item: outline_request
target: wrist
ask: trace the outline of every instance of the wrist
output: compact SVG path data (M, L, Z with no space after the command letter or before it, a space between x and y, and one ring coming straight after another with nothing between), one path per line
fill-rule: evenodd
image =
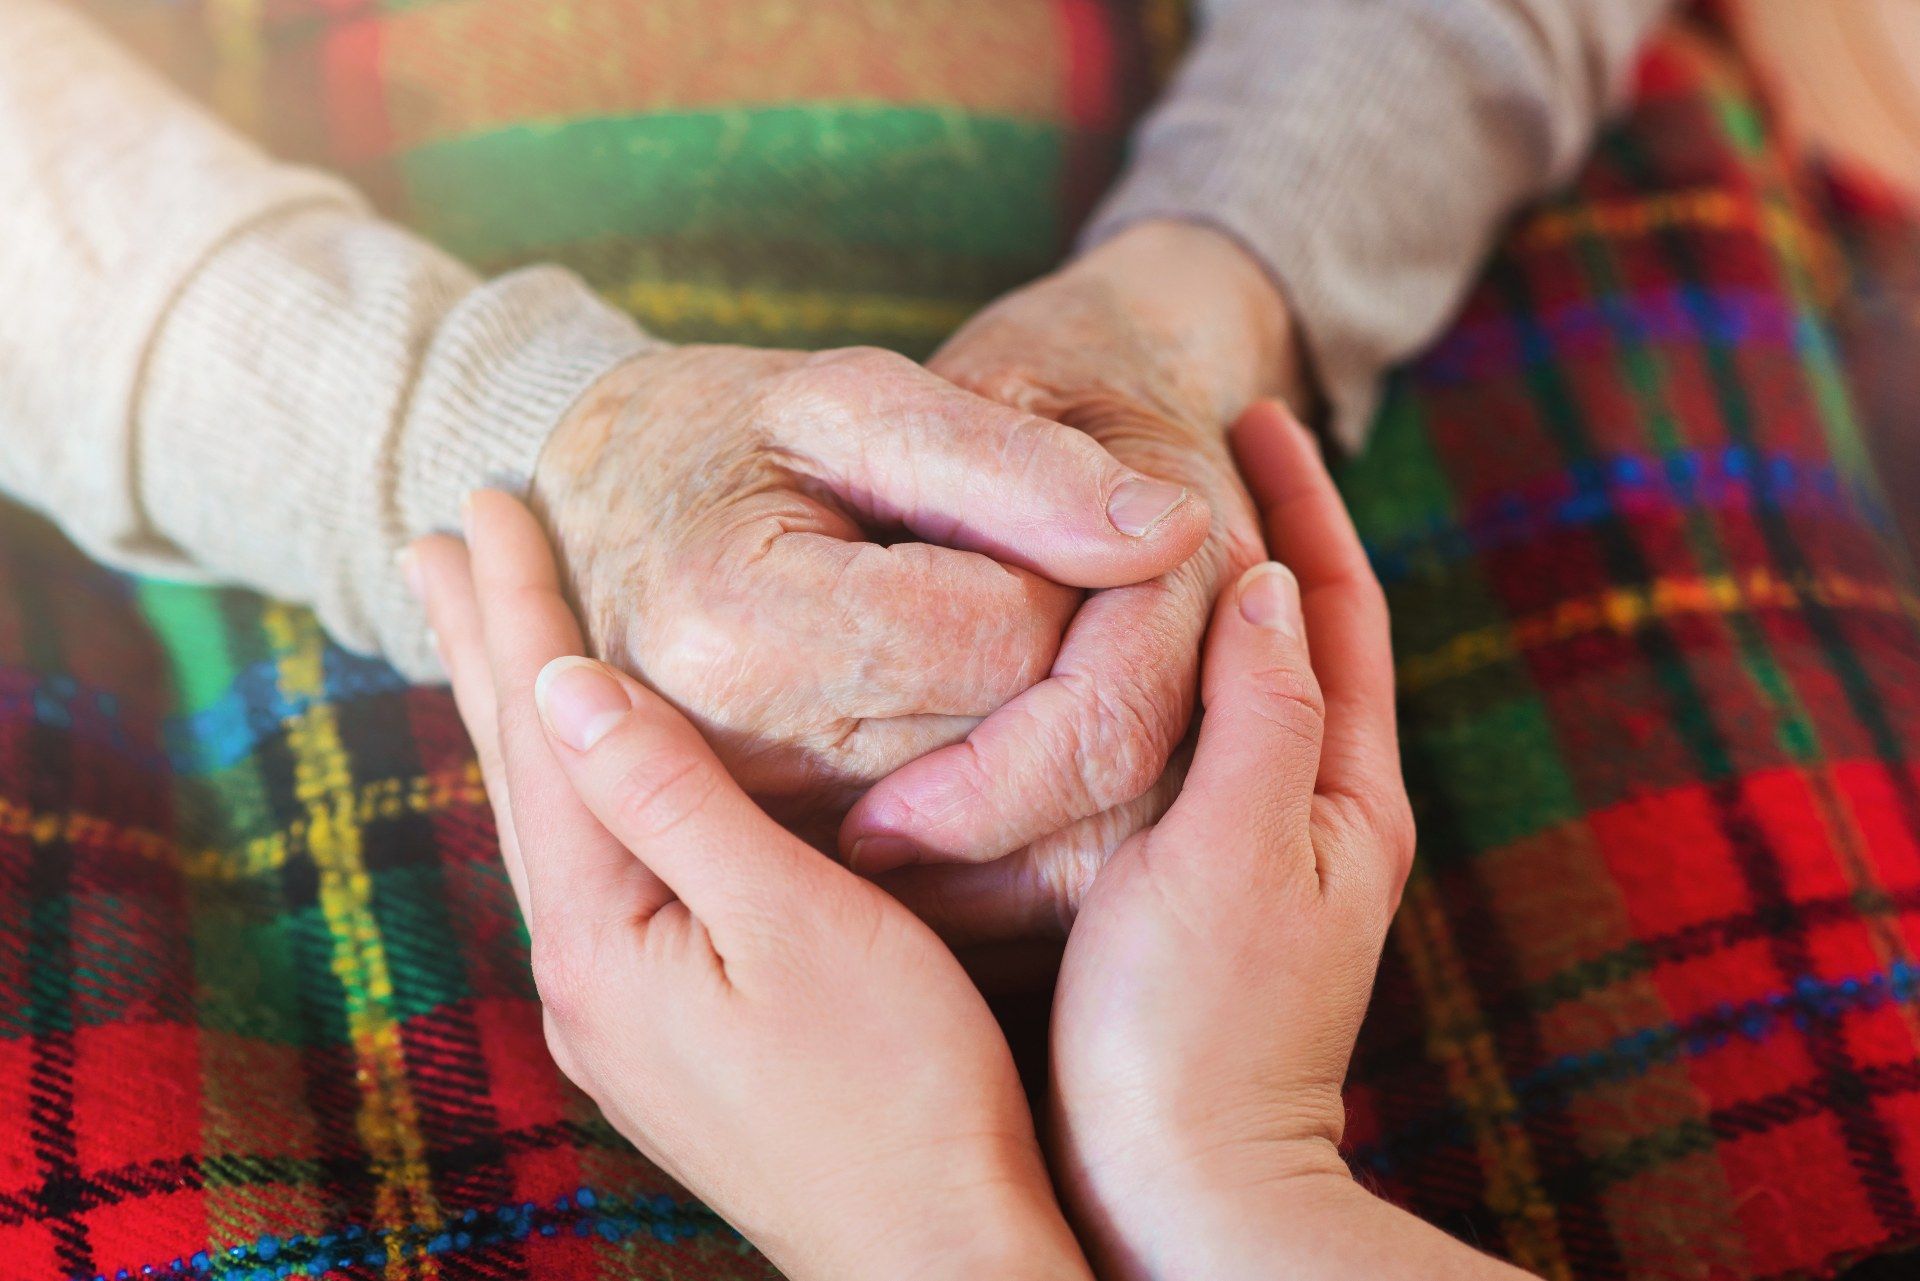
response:
M1048 1190L1044 1212L1038 1212L1030 1200L975 1199L965 1215L954 1215L952 1205L943 1205L934 1214L904 1213L898 1201L887 1203L890 1226L863 1238L814 1271L814 1275L839 1281L965 1281L986 1276L1011 1281L1086 1281L1092 1274L1079 1245Z
M845 1228L817 1267L792 1269L793 1275L897 1281L958 1281L985 1276L1021 1281L1086 1281L1091 1272L1056 1197L1035 1140L969 1171L969 1159L943 1159L926 1168L898 1171L870 1183L864 1191L815 1202L809 1212L815 1223L834 1222Z
M610 367L578 396L543 441L535 466L532 490L537 506L572 476L592 470L630 413L636 396L646 396L648 388L684 359L687 348L661 343Z
M1077 1141L1063 1118L1059 1151L1063 1194L1073 1221L1100 1276L1135 1281L1177 1275L1205 1276L1223 1281L1272 1276L1276 1260L1291 1257L1282 1247L1303 1234L1303 1221L1369 1195L1355 1182L1333 1142L1325 1139L1221 1137L1166 1127L1145 1144L1096 1144Z
M1224 232L1202 224L1151 219L1128 227L1084 254L1066 270L1098 276L1166 334L1187 359L1205 369L1221 420L1229 421L1256 398L1280 397L1305 414L1310 393L1296 327L1278 283L1250 251Z

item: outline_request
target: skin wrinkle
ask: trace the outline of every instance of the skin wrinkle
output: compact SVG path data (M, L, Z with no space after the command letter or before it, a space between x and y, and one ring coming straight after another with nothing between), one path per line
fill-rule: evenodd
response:
M1224 419L1282 376L1285 320L1266 275L1213 233L1183 228L1183 253L1204 240L1190 273L1123 236L1111 242L1134 274L1128 279L1079 264L1004 300L968 324L931 366L994 404L967 399L900 356L861 349L813 354L688 347L645 356L591 404L571 454L562 433L541 461L538 485L557 531L590 530L596 547L564 547L571 590L585 604L594 649L649 681L706 732L735 776L814 845L830 845L827 830L854 798L907 762L976 731L974 720L1050 673L1065 684L1028 729L1056 745L1008 778L999 757L959 756L979 766L965 795L916 815L937 825L943 812L1008 797L1002 822L1027 861L1023 893L1041 901L1009 915L1065 919L1099 856L1165 809L1164 764L1191 722L1198 650L1212 596L1226 576L1261 557L1259 534L1224 447ZM1047 533L1049 512L1016 496L1048 487L1048 502L1089 495L1106 538L1105 505L1126 469L1177 482L1207 504L1212 538L1167 578L1084 596L1000 566L978 579L917 549L879 546L913 534L1001 553L1008 541ZM1049 796L1064 832L1028 831L1020 789ZM741 520L757 500L777 510L777 533ZM1079 431L1071 467L1051 448L1064 425ZM831 539L873 540L854 551L822 551ZM634 514L609 531L607 512Z
M1104 811L1108 850L1165 810L1154 782L1191 721L1201 639L1216 590L1264 554L1253 512L1224 447L1225 425L1255 394L1284 379L1291 360L1283 313L1269 281L1233 247L1225 268L1214 233L1180 228L1176 253L1155 234L1149 247L1120 246L1120 271L1096 264L1104 250L999 302L968 323L928 365L962 386L1045 419L1074 426L1135 470L1182 484L1209 504L1212 536L1194 557L1160 580L1090 596L1075 617L1053 669L1052 714L1018 703L989 718L995 745L983 747L982 730L948 754L882 782L843 829L843 845L873 822L884 832L905 833L944 860L1058 858L1060 869L1039 868L1026 880L1042 902L1013 915L1071 914L1057 902L1074 894L1076 845L1036 840L1039 815L1066 820L1069 830ZM1190 251L1194 235L1207 240L1205 271L1166 267ZM1000 774L1033 777L1015 793L1004 788ZM1272 316L1239 320L1263 308Z
M957 598L959 583L941 581L941 561L923 544L889 546L861 545L835 569L833 585L824 593L834 612L836 630L857 638L866 657L850 675L841 695L847 706L859 706L872 694L885 659L898 669L907 644L888 630L897 616L918 613L940 619L940 630L964 621L950 618L946 603ZM1050 667L1067 614L1060 592L1041 592L1031 579L1021 580L982 558L976 564L987 573L970 576L989 617L975 644L952 655L967 666L962 684L974 691L973 702L924 707L929 714L982 716L1040 679ZM890 566L904 565L908 571L879 575L879 581L915 579L930 584L921 598L876 614L867 607L873 597L858 580L878 563Z
M645 355L609 378L556 435L541 459L535 490L560 546L570 592L587 620L591 650L648 682L705 732L742 784L813 843L830 848L832 830L859 792L904 762L961 739L980 716L1047 673L1080 593L983 556L910 543L876 544L909 520L923 536L959 525L927 514L969 493L985 513L980 530L1040 537L1057 518L1002 493L1041 490L1051 478L1120 471L1111 459L1078 446L1064 455L1065 429L968 396L900 357L861 350L815 355L734 348L679 348ZM1049 455L1045 428L1059 434Z

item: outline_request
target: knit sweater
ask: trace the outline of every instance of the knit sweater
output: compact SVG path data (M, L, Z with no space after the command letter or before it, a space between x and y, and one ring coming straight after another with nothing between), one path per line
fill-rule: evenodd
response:
M485 484L524 488L546 438L588 386L654 341L569 273L540 266L485 280L432 245L381 218L343 181L266 157L54 0L0 0L0 444L0 490L47 513L95 557L142 572L237 583L314 606L335 638L425 676L435 665L392 559L410 538L453 524L462 493ZM1384 370L1425 344L1450 315L1504 218L1573 170L1664 0L1213 0L1175 84L1139 128L1128 169L1081 234L1086 247L1141 219L1174 218L1210 224L1240 241L1279 283L1343 444L1360 444Z

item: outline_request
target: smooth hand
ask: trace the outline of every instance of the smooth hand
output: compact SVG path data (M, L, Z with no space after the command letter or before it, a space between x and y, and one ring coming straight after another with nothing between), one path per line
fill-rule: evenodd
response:
M597 1102L611 1123L796 1278L1086 1277L1086 1266L1055 1202L1008 1049L989 1011L945 946L901 905L782 830L744 795L692 725L642 684L587 658L539 525L514 499L483 492L470 505L468 546L440 537L415 546L409 573L424 597L493 798L509 873L528 923L549 1044L559 1066Z
M1393 676L1385 601L1311 437L1276 406L1250 410L1234 434L1243 467L1262 507L1275 560L1247 571L1220 599L1206 651L1201 730L1185 788L1162 820L1121 847L1094 880L1066 946L1053 1012L1052 1124L1063 1190L1102 1275L1119 1278L1237 1278L1490 1277L1515 1274L1368 1194L1349 1175L1338 1151L1345 1116L1341 1091L1385 937L1411 862L1414 834L1396 751Z
M553 533L594 654L643 678L696 723L743 787L795 830L829 848L839 820L860 790L898 766L963 737L982 718L1046 675L1081 592L1151 579L1185 560L1206 539L1206 504L1175 483L1130 471L1086 434L961 390L901 357L864 349L814 354L694 345L645 354L602 380L549 441L536 474L535 501ZM1033 784L981 780L990 794Z
M1094 871L1118 842L1158 816L1179 786L1167 765L1191 720L1201 638L1219 592L1262 555L1258 526L1226 445L1226 427L1256 396L1296 390L1285 314L1278 291L1251 258L1215 231L1173 224L1147 224L1124 233L1061 271L1001 300L963 328L930 362L930 368L969 391L1080 430L1133 469L1175 481L1206 501L1213 521L1199 553L1154 581L1096 592L1078 609L1044 681L985 719L963 743L933 753L884 779L849 814L840 838L854 868L876 874L907 864L973 864L970 868L893 875L884 882L954 937L974 942L1063 930Z

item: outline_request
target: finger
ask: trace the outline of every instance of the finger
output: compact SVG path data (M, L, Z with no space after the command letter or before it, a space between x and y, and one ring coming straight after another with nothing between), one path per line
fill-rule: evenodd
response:
M862 791L901 766L932 751L961 742L980 724L982 717L930 715L913 715L866 719L844 735L840 768L855 770ZM858 798L849 796L845 805L849 807Z
M827 857L837 857L839 824L843 816L876 781L920 756L961 741L980 722L976 717L907 716L865 720L825 727L830 747L812 748L800 743L770 751L761 749L759 732L715 731L708 722L694 721L702 736L724 761L735 782L779 825Z
M814 534L792 534L776 539L759 565L760 581L772 583L788 604L779 621L785 642L766 646L758 660L784 670L783 686L814 689L818 700L849 717L984 716L1044 678L1081 594L979 554L917 543L888 546L846 542Z
M1385 598L1350 517L1311 435L1278 404L1262 404L1248 410L1232 432L1236 455L1264 517L1272 556L1290 567L1298 581L1314 663L1328 712L1318 787L1322 792L1365 798L1371 803L1405 804L1397 742L1390 628Z
M876 883L931 928L952 949L1023 940L1065 938L1083 886L1077 864L1085 852L1077 848L1059 862L1047 862L1037 858L1029 847L988 863L899 867L875 877Z
M503 861L523 917L530 917L530 904L523 862L518 848L502 759L494 687L465 543L448 536L433 536L414 543L408 550L406 575L426 610L463 724L471 737L495 817Z
M1051 676L983 721L965 742L914 761L878 783L850 812L842 828L841 844L853 869L870 875L912 862L987 862L1066 826L1139 797L1155 782L1190 722L1197 649L1209 607L1204 572L1184 567L1164 583L1092 595L1073 621Z
M550 662L539 675L535 697L553 755L572 787L606 831L656 873L709 931L725 955L728 935L791 918L793 901L845 873L772 821L735 783L695 727L658 695L623 673L587 658L564 657Z
M1082 821L991 863L900 867L874 879L955 949L1025 940L1065 938L1094 879L1110 857L1126 840L1158 820L1178 793L1185 770L1183 754L1177 754L1160 780L1141 797Z
M528 888L530 929L562 936L614 915L648 917L672 897L660 882L594 819L555 760L535 706L534 687L541 669L555 656L579 652L582 645L578 626L564 599L549 544L531 513L515 499L497 491L478 491L468 502L467 531L474 585L495 688L504 768Z
M1311 831L1315 783L1320 767L1326 710L1310 658L1298 584L1289 569L1269 561L1249 568L1218 602L1206 649L1202 681L1203 712L1193 764L1183 791L1159 829L1176 845L1228 852L1299 854L1289 870L1312 866L1314 846ZM1245 861L1226 857L1195 861L1196 877L1250 883Z
M983 553L1071 586L1101 588L1148 581L1181 564L1205 542L1209 527L1207 504L1184 486L1133 471L1084 433L961 390L897 356L858 350L817 356L799 374L805 391L776 410L778 429L802 466L810 459L826 482L870 519L900 524L931 542Z

